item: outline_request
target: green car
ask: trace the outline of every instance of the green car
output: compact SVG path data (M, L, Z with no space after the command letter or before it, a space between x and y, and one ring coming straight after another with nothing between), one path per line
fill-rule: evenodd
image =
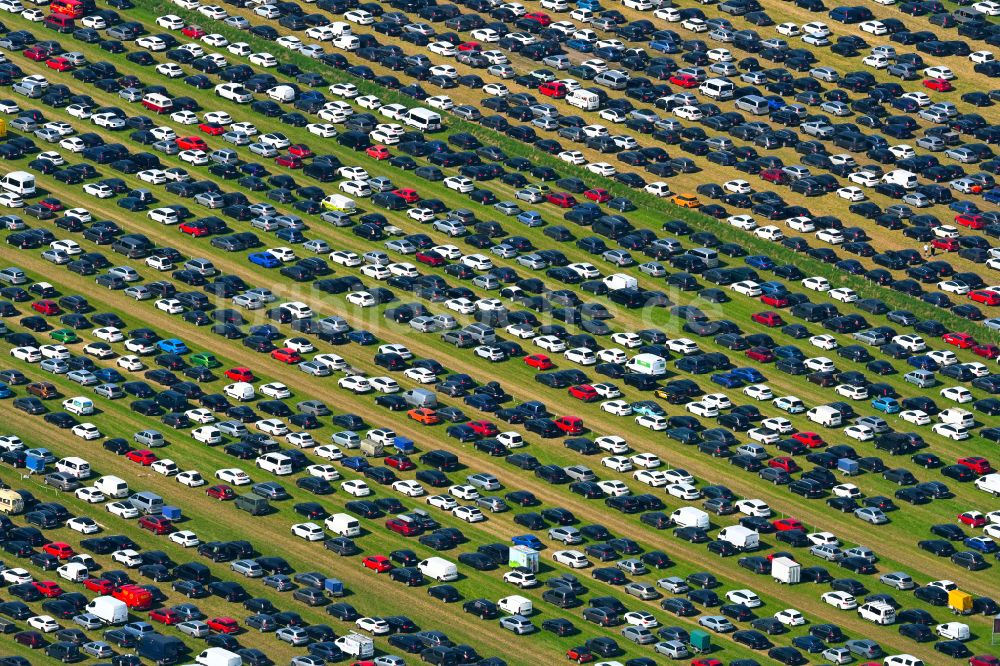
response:
M80 341L81 339L75 332L69 329L59 329L52 332L51 335L52 339L65 344L76 343Z
M198 353L189 357L189 360L192 365L208 368L213 368L221 366L221 364L212 353Z

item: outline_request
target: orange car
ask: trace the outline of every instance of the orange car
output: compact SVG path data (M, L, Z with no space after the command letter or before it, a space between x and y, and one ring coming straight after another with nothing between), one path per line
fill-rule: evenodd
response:
M408 417L424 425L431 425L440 423L440 418L433 409L425 408L416 408L407 412Z
M682 194L677 194L671 198L672 203L685 208L696 208L701 206L701 203L698 198L692 195Z

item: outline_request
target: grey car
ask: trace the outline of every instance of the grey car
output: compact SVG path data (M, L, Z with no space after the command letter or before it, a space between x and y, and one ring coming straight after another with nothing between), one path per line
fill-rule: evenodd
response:
M549 538L567 545L581 543L583 540L582 535L577 528L569 526L552 527L548 531Z
M648 568L637 558L629 558L620 561L615 565L621 570L630 575L643 575L649 572Z
M257 142L253 142L248 147L251 152L266 158L271 158L275 157L279 154L277 150L271 146Z
M504 215L511 216L519 214L522 210L516 202L510 201L502 201L493 205L493 208Z
M144 430L135 433L133 436L133 441L141 445L151 448L163 446L166 444L164 436L158 430Z
M303 414L311 414L315 416L325 416L331 414L331 410L322 402L318 400L309 400L296 403L296 409Z
M644 645L657 642L656 636L647 628L635 626L629 626L622 629L621 634L623 638L639 645Z
M637 598L645 600L651 600L656 599L662 596L653 586L647 583L637 582L633 581L625 585L623 589L626 593Z
M498 479L491 474L485 473L477 473L466 477L469 484L474 486L479 489L488 491L499 490L502 486Z
M286 642L293 646L298 646L307 644L311 641L309 634L301 627L286 626L278 630L275 634L278 639Z
M720 633L727 633L735 630L735 627L729 619L723 616L713 615L715 616L707 616L699 618L698 624L711 630Z
M652 649L656 652L662 654L672 659L682 659L688 657L690 654L686 646L682 641L676 640L657 642Z
M124 294L138 301L149 299L153 297L153 293L146 285L135 285L124 290Z
M906 590L915 588L916 584L910 575L904 572L892 572L881 575L879 579L881 583L899 590Z
M73 622L88 630L99 629L103 626L103 622L100 617L91 613L85 613L74 616Z
M866 659L876 659L882 656L884 652L878 643L870 639L852 639L845 642L845 647L852 653Z
M499 620L500 627L506 630L519 635L535 632L536 628L529 619L521 615L514 615L512 616L503 618Z
M889 520L882 510L874 507L865 507L854 510L855 517L865 522L875 525L881 525L889 522Z
M184 634L197 638L202 638L208 636L210 633L210 628L204 621L198 620L184 621L176 625L176 628Z
M64 473L58 472L48 474L44 478L44 483L60 491L65 492L73 491L81 487L80 483L76 478Z
M503 512L509 510L509 506L502 498L494 496L488 496L484 497L481 497L476 500L476 505L493 513Z
M426 333L435 332L441 330L440 324L431 316L421 316L415 318L410 321L410 325L415 331Z
M247 559L238 560L231 563L231 570L234 572L249 578L254 578L263 577L265 573L264 570L256 561Z
M217 423L216 426L224 435L235 437L241 437L249 433L244 424L238 421L228 420Z
M103 641L91 641L82 645L80 649L82 653L98 658L111 658L115 653L111 645ZM96 627L87 627L92 629ZM98 627L102 626L99 623Z

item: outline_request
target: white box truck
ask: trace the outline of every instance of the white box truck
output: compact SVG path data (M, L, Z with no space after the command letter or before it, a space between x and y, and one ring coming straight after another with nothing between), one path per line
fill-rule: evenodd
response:
M351 632L336 639L335 643L343 652L359 659L367 659L373 656L374 652L374 643L371 638L355 632Z
M771 565L771 574L774 579L780 583L785 584L796 584L800 582L801 578L801 565L790 558L784 557L777 557L772 560Z
M242 657L235 653L220 647L212 647L200 652L195 659L196 663L202 666L242 666Z
M510 595L499 600L497 605L500 610L512 615L521 615L527 617L531 615L533 611L533 605L531 600L525 597L518 595Z
M655 376L659 376L666 373L666 359L660 356L649 353L640 353L631 358L626 364L626 369L630 372L646 375Z
M453 563L443 558L434 556L422 561L418 564L418 570L427 577L439 581L452 581L458 578L457 566Z
M99 596L85 606L86 611L95 615L104 623L110 625L118 625L125 624L128 620L128 607L125 602L110 596Z
M750 551L757 550L760 546L759 535L756 531L741 525L733 525L722 529L719 533L718 538L728 542L739 550L746 551Z

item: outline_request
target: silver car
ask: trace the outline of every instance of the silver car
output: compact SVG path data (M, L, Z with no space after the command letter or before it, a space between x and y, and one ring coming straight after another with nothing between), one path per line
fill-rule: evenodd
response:
M73 622L88 630L99 629L104 626L101 618L91 613L85 613L74 616Z
M231 570L246 577L253 578L261 577L265 574L264 570L256 561L247 559L238 560L231 563Z
M179 623L176 626L178 630L187 635L197 638L202 638L208 636L210 633L210 627L204 621L198 620L192 620Z
M275 635L278 639L286 642L294 646L304 645L310 642L310 637L303 627L296 627L286 626L278 630Z
M549 538L567 545L581 543L583 540L582 535L577 528L569 526L552 527L548 531Z
M855 517L865 522L875 525L881 525L889 522L888 517L880 509L873 507L857 508L854 513Z
M518 635L532 633L537 629L529 619L521 615L514 615L512 616L503 618L499 620L500 627Z
M83 644L80 648L82 653L98 658L109 658L113 656L115 652L111 645L103 641L93 641ZM85 627L88 629L93 629L101 627L100 621L97 627Z
M720 633L726 633L735 630L735 627L728 618L721 616L705 616L698 619L698 624L711 630Z
M647 628L635 626L627 626L621 630L622 637L638 645L644 645L657 642L656 636Z
M480 507L488 510L493 513L503 512L509 510L509 506L502 498L494 496L484 496L486 497L481 497L476 500L476 505Z

